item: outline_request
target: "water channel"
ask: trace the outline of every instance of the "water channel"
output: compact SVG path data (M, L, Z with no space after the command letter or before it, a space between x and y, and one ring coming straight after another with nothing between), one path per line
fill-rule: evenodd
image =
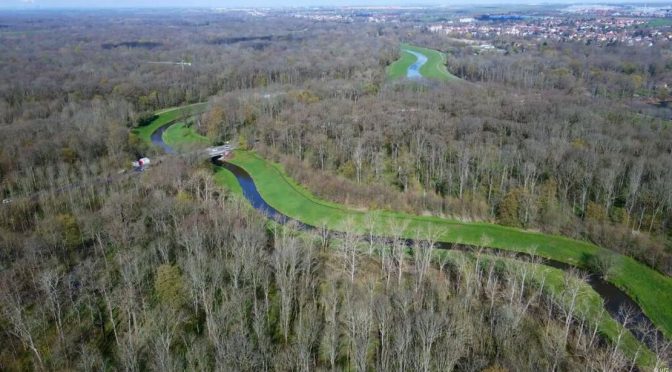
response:
M645 315L637 303L624 292L617 287L604 280L599 274L588 274L587 283L603 298L605 308L609 314L622 324L624 319L624 310L628 311L630 316L628 328L636 338L650 346L656 339L663 340L664 336ZM221 161L216 157L210 159L213 164L225 168L235 176L243 191L243 195L251 204L255 208L271 219L281 224L287 224L291 222L301 230L314 230L315 227L294 219L283 214L268 204L259 193L252 177L242 168L234 164L225 161ZM151 136L152 143L162 148L169 153L175 153L174 149L163 141L162 134L173 123L169 123L157 129ZM462 244L438 243L438 249L457 249L472 252L476 252L476 247ZM543 264L552 267L568 271L572 266L565 263L553 260L544 260ZM495 253L512 253L504 250L489 248L484 252ZM522 258L531 258L526 253L517 253L516 256ZM652 333L644 334L641 329L657 330ZM336 237L341 233L337 231L331 231L332 235ZM409 246L413 245L414 241L409 239L406 241Z
M419 79L424 78L420 71L421 67L427 63L428 59L426 56L420 53L406 49L403 51L409 53L416 57L416 61L408 67L407 74L407 78L412 79Z

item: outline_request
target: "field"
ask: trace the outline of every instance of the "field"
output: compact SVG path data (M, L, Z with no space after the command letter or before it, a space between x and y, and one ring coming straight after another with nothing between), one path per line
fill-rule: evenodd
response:
M222 167L214 167L214 178L216 183L221 186L225 187L233 193L237 195L242 196L243 192L241 187L238 181L233 173Z
M391 64L388 68L388 76L392 79L398 79L406 77L408 68L415 62L416 58L415 56L409 53L404 51L403 46L401 50L401 55L399 59Z
M388 76L393 79L405 78L409 67L416 61L416 57L406 51L408 50L425 55L429 60L419 69L422 76L429 79L446 80L459 79L447 71L445 64L445 55L438 51L426 48L419 47L407 44L402 44L401 49L402 53L400 59L391 64L388 68Z
M645 26L655 28L659 27L663 27L672 26L672 19L661 18L657 18L650 21Z

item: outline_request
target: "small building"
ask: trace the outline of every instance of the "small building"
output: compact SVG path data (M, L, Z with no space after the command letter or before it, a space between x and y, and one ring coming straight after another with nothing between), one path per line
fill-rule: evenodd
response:
M132 164L133 168L140 170L142 170L151 163L150 159L146 157L144 157L137 160L138 161L133 161Z

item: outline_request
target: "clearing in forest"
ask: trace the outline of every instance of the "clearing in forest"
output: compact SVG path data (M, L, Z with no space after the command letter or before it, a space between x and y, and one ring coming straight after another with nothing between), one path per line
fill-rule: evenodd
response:
M147 143L151 143L151 135L159 128L182 118L191 116L195 113L203 111L207 104L205 103L197 103L191 105L161 110L156 112L156 118L150 123L144 126L138 127L133 129L132 133Z
M387 71L388 75L391 79L409 78L420 77L429 79L444 80L460 79L449 72L445 66L446 60L445 54L436 50L415 46L408 44L401 44L401 54L400 58L389 66Z

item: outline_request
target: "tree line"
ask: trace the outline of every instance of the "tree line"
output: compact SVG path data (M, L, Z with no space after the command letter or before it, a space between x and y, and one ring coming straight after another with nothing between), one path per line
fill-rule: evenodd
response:
M618 344L606 343L580 308L572 308L571 302L548 296L540 283L532 280L527 264L503 266L479 256L459 255L437 260L432 242L416 246L414 256L408 256L402 239L369 248L362 238L347 232L340 237L300 232L291 227L271 226L243 200L218 189L207 166L200 168L175 159L141 176L114 185L43 198L33 206L40 216L32 229L3 236L2 251L10 266L1 272L2 323L0 365L7 369L69 369L98 370L103 368L181 370L303 370L326 369L465 370L500 369L621 370L634 362L618 350ZM585 284L567 272L566 283L578 293ZM1 227L7 230L9 214L2 210ZM665 363L667 345L660 344L660 363Z
M669 124L653 118L637 116L627 107L602 98L592 98L555 90L523 90L498 84L429 84L422 86L386 85L374 94L360 86L359 93L328 90L323 82L309 82L304 87L269 99L253 95L226 94L212 101L213 111L205 115L202 130L213 138L244 137L246 145L259 140L255 147L268 156L283 162L290 174L322 197L371 208L384 208L488 221L592 240L604 246L634 257L666 273L672 270L669 250L672 167L671 133Z

